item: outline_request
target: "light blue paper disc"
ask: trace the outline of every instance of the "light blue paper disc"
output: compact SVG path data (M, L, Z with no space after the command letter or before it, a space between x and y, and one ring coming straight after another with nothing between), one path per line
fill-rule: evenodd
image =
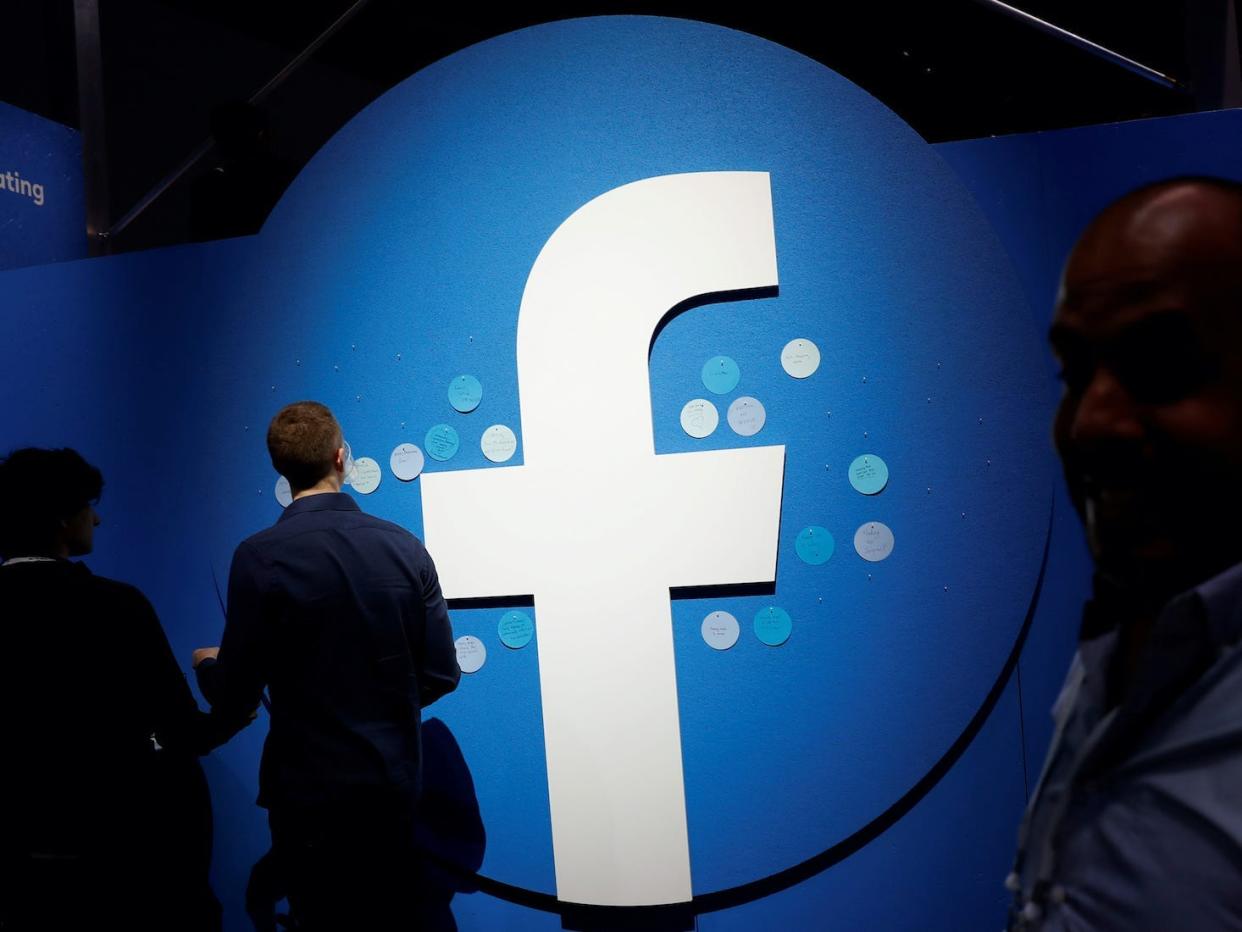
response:
M438 461L445 461L450 459L457 453L460 443L457 431L452 427L446 424L439 424L431 428L427 433L424 440L424 448L431 457Z
M886 486L889 480L889 472L886 464L881 458L873 454L865 454L856 458L849 467L849 480L854 489L863 495L874 495L880 493Z
M825 563L832 557L835 550L835 542L832 534L822 527L818 526L811 526L803 529L798 535L795 542L795 547L797 554L805 563L813 565L821 565Z
M448 390L448 399L453 408L461 413L469 413L477 408L481 400L483 391L482 386L478 379L471 375L464 374L456 377L450 382Z
M754 631L759 640L769 646L779 646L783 644L789 639L792 629L792 620L786 611L776 606L770 606L759 609L754 618Z
M534 631L533 621L525 612L513 610L505 613L501 616L498 626L498 634L503 644L512 649L519 649L526 646L532 639Z
M719 356L711 358L704 365L702 371L702 382L708 390L716 394L726 394L732 391L737 385L740 379L740 370L737 364L732 358L725 356Z

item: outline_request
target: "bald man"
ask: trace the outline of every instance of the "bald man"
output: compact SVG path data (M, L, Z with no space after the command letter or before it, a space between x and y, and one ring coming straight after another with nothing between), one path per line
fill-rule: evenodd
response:
M1242 573L1242 185L1220 179L1182 178L1146 186L1112 203L1089 226L1067 259L1049 339L1062 367L1063 394L1053 432L1072 500L1082 520L1096 569L1092 599L1085 607L1078 650L1053 711L1056 733L1021 827L1016 863L1006 882L1013 895L1012 930L1242 930Z

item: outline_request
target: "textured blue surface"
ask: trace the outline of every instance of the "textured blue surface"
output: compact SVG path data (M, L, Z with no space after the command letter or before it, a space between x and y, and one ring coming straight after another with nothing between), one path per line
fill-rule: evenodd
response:
M913 785L961 732L993 683L1022 623L1042 551L1053 471L1046 429L1055 392L1023 289L1045 289L1058 242L1081 220L1083 189L1113 185L1109 171L1161 124L1142 124L1125 143L1102 129L1050 147L1061 180L1034 199L1024 140L952 157L1011 246L1018 274L955 172L889 110L824 67L756 37L687 21L605 17L539 26L462 51L410 78L359 115L304 170L257 238L6 274L0 296L5 442L76 444L108 477L94 568L141 585L159 609L179 657L218 639L221 621L211 574L223 580L234 543L278 517L262 436L281 403L314 396L336 409L356 455L378 459L442 421L458 426L460 453L427 469L489 468L478 442L488 424L509 423L521 439L513 336L525 277L549 234L581 204L625 182L678 171L761 170L771 174L780 294L689 309L665 326L651 352L652 405L658 453L784 443L786 466L776 592L678 593L673 612L694 890L701 895L761 878L811 857L865 825ZM1003 916L1003 877L1024 792L1016 683L956 769L904 820L852 858L780 895L701 918L702 929L783 928L994 928ZM497 625L508 604L454 609L455 633L476 635L492 649L487 666L431 711L452 729L469 767L488 838L482 873L531 890L554 892L535 639L525 650L500 650ZM229 929L247 928L238 908L246 871L267 845L263 816L252 804L263 720L208 761L217 815L216 886L229 905ZM702 393L702 361L723 353L738 361L742 379L720 404L744 393L763 399L768 424L752 439L721 431L696 442L679 429L681 405ZM1076 601L1084 562L1062 509L1051 591L1058 617L1036 619L1056 647L1025 663L1027 685L1061 677L1066 609ZM846 541L867 520L890 525L900 542L891 559L867 565L848 547L820 567L796 559L795 536L815 524ZM704 615L722 609L747 622L769 603L789 611L794 636L777 650L747 635L730 651L712 651L699 634ZM558 920L475 893L455 901L462 929L556 929ZM421 483L383 482L365 508L421 532ZM862 452L883 456L894 477L880 496L859 496L848 483L848 464ZM824 360L812 379L792 380L780 369L781 348L798 336L816 341ZM460 373L475 373L487 388L477 411L463 418L450 408L445 388ZM1148 146L1149 170L1175 153Z
M0 180L0 270L80 258L87 255L81 140L78 131L0 102L0 175L16 173L13 180L19 191L9 190ZM29 195L20 192L20 180L32 184Z

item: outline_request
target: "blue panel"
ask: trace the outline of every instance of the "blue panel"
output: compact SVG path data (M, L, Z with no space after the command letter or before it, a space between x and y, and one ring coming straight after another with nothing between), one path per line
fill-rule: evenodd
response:
M953 150L956 168L971 161L978 205L936 153L880 104L824 67L763 40L704 24L637 17L556 22L489 41L438 62L379 99L322 149L256 238L8 274L0 291L0 392L5 442L73 443L102 465L108 479L94 568L138 583L155 601L179 656L220 636L213 572L223 584L234 544L279 516L262 436L279 404L314 396L336 409L355 453L387 464L389 451L443 422L459 430L461 451L427 471L491 468L478 446L489 424L511 424L521 439L514 337L525 277L548 236L579 206L622 183L673 172L744 169L771 173L780 294L691 308L666 325L650 354L655 444L659 453L784 443L786 468L775 592L677 593L673 615L694 889L703 895L768 876L824 851L883 812L939 759L982 703L1013 646L1031 595L1044 542L1053 470L1046 429L1055 392L1025 293L1040 314L1054 261L1087 196L1079 185L1101 185L1126 151L1174 157L1142 136L998 141L996 152ZM840 928L980 928L997 922L1020 801L1021 754L1013 686L960 765L907 818L855 856L785 894L701 919L703 928L818 928L826 915ZM538 669L538 593L533 642L521 651L502 648L496 626L507 605L454 609L455 632L481 638L490 662L432 710L460 746L487 833L482 873L534 891L554 892ZM241 878L267 844L263 814L252 806L263 719L209 761L218 822L216 884L239 930ZM1072 517L1061 508L1044 612L1032 634L1023 686L1046 708L1048 683L1060 677L1084 567ZM719 354L737 360L742 381L718 403L753 394L767 409L765 430L750 439L722 430L696 441L679 429L681 406L702 394L701 364ZM770 649L747 632L730 651L713 651L699 636L702 617L718 609L749 622L768 603L783 606L794 620L790 642ZM462 928L556 928L549 916L470 893L457 898ZM384 482L361 505L421 533L421 483ZM847 545L859 525L875 520L892 527L897 545L888 561L867 565ZM892 478L878 496L860 496L848 483L848 464L864 452L884 458ZM791 380L780 367L781 347L797 336L814 340L824 359L808 380ZM797 559L794 539L808 524L827 528L842 546L821 566ZM451 410L445 386L467 372L486 386L479 409L465 417Z
M0 270L85 257L87 250L80 135L74 130L0 102Z

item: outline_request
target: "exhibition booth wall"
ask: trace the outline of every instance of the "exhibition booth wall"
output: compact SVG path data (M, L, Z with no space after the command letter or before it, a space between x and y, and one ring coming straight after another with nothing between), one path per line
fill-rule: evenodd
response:
M601 921L564 903L625 909L678 902L699 928L985 929L1003 922L1016 826L1049 736L1048 711L1071 653L1090 568L1048 439L1058 388L1044 338L1061 261L1083 224L1111 198L1147 180L1187 173L1237 174L1238 115L1225 113L930 146L878 101L818 63L762 39L702 23L646 17L607 17L540 25L465 49L416 74L363 111L316 155L255 237L6 272L0 279L0 391L4 445L75 446L107 477L92 570L137 584L155 604L178 658L219 640L230 557L237 542L278 519L282 506L263 442L268 420L283 403L314 397L337 412L356 463L352 491L363 508L424 536L443 576L465 674L457 691L427 710L427 781L435 815L422 830L461 929L545 929ZM213 878L230 930L248 927L240 901L250 867L268 848L266 821L253 802L266 715L206 760L217 821Z

